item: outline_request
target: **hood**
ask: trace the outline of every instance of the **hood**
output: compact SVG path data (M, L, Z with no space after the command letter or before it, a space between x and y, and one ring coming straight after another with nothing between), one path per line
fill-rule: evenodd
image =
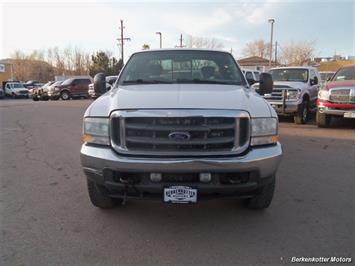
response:
M253 91L240 86L203 84L151 84L149 85L129 85L114 89L105 94L92 103L86 111L85 116L101 116L108 117L113 110L134 109L217 109L244 110L249 112L252 117L260 117L271 116L272 113L271 108L263 98Z
M345 80L343 81L334 81L325 83L325 89L329 89L328 90L333 88L344 87L351 87L355 88L355 80Z
M301 89L307 87L308 87L308 83L303 82L285 81L274 81L274 88L281 89L285 88Z

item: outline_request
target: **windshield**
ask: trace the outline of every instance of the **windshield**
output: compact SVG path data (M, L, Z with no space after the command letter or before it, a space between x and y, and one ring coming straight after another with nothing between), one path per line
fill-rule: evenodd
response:
M139 53L133 55L122 72L118 83L121 85L139 84L172 83L201 83L237 85L244 85L245 81L242 74L231 55L223 52L205 51L181 50L172 51L158 51Z
M347 67L342 69L341 69L336 73L332 79L332 81L336 81L351 80L355 80L355 67Z
M18 83L10 83L11 88L21 89L22 88L26 88L22 85L24 84Z
M322 72L324 73L320 73L321 81L326 81L335 74L333 73L335 72Z
M308 80L308 71L307 69L303 69L295 68L294 69L290 68L291 69L274 69L270 71L271 75L272 75L273 81L283 81L302 82L307 82Z
M70 85L73 80L74 79L68 79L64 81L63 82L61 85Z

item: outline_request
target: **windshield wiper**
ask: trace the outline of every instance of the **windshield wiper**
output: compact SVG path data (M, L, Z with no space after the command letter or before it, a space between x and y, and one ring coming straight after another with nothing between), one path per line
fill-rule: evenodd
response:
M215 80L199 79L176 79L177 83L191 83L208 84L216 84L233 85L241 85L234 82L228 82Z
M153 79L155 80L147 79L137 79L135 80L129 80L123 81L123 84L170 84L173 82L160 80Z

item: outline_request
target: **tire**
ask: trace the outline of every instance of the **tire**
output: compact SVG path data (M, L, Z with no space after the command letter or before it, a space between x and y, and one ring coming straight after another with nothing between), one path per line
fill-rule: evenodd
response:
M275 177L273 176L271 182L265 185L261 188L259 193L257 195L250 199L246 200L245 204L247 208L259 210L267 208L270 206L274 194L275 184Z
M33 101L39 101L38 97L36 96L34 96L32 97Z
M323 128L328 128L330 125L331 120L331 116L323 113L321 113L318 111L317 110L316 119L316 123L318 127Z
M69 100L70 99L70 95L69 92L65 91L63 91L60 96L61 99L64 100Z
M90 180L87 180L88 191L90 200L93 205L99 208L104 209L111 209L115 207L116 205L116 201L108 196L108 192L106 188L97 184Z
M303 124L307 123L307 122L309 115L309 101L305 99L302 104L301 104L297 113L294 117L294 123L297 124Z

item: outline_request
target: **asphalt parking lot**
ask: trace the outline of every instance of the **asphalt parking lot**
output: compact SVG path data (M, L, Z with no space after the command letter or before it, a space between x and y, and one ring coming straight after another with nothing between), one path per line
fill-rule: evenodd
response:
M241 204L233 200L217 200L201 202L196 205L168 205L155 201L128 201L127 205L108 211L102 211L92 206L88 198L85 178L80 166L81 127L82 115L91 101L87 100L36 102L29 100L0 100L0 265L106 265L110 264L129 265L147 264L152 265L233 265L268 264L273 265L289 263L292 257L317 257L322 256L355 257L355 192L355 120L336 123L333 129L319 129L312 123L305 125L294 125L291 120L282 119L280 123L280 134L284 155L277 177L276 193L270 208L262 212L244 209Z

